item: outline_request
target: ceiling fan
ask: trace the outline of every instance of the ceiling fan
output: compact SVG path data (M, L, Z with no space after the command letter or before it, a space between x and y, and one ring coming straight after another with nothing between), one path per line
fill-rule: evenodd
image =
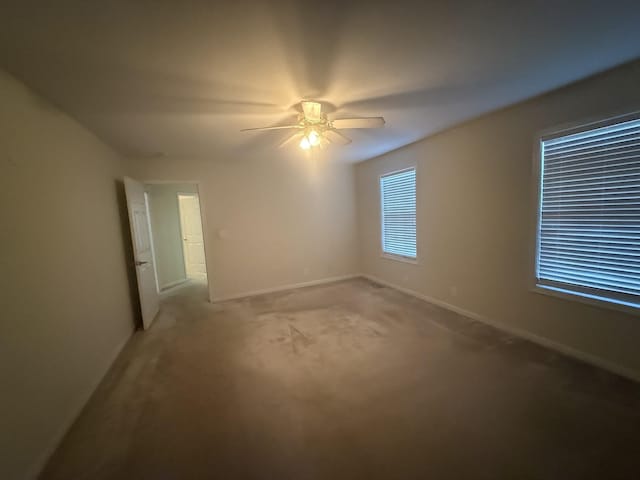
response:
M338 130L347 129L379 128L384 126L385 122L384 117L365 117L341 118L329 120L326 113L322 112L322 104L314 101L301 101L302 112L298 116L297 123L289 125L241 129L241 131L251 131L291 129L295 131L278 146L283 147L294 141L300 140L299 145L302 149L307 150L314 147L323 147L329 143L344 145L350 144L352 140Z

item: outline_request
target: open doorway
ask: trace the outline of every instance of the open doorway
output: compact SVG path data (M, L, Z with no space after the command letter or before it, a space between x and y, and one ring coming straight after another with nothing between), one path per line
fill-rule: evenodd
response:
M149 212L153 251L156 267L156 282L158 291L162 292L189 283L208 283L199 191L197 184L183 183L147 183L145 189Z

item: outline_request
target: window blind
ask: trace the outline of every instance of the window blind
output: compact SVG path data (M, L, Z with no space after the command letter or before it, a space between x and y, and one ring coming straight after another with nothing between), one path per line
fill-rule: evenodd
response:
M637 307L640 303L640 118L568 135L541 140L541 191L537 256L537 271L538 283Z
M380 177L382 222L382 248L384 253L415 259L417 255L416 240L416 169L412 168L407 170L388 174Z

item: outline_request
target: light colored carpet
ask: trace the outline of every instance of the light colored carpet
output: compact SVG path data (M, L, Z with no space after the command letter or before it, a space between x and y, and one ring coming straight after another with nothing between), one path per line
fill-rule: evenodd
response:
M206 302L203 287L193 286L178 290L164 301L160 316L151 330L134 336L46 468L44 479L475 479L635 479L640 471L640 387L390 289L360 279L213 305Z

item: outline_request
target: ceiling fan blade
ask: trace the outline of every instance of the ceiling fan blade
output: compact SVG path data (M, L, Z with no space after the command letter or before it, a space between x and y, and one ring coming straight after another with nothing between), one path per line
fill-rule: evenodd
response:
M304 128L299 125L285 125L281 126L262 127L254 128L250 128L242 129L239 131L257 131L268 130L289 129L299 129Z
M333 127L339 129L349 129L372 128L379 128L385 126L385 121L383 117L362 117L358 118L346 118L336 119L331 122Z
M346 145L352 142L352 140L336 130L331 129L323 132L324 137L330 142L339 144Z
M286 138L279 144L279 148L282 148L294 141L296 141L304 136L304 134L300 132L297 132L290 135Z
M311 101L302 101L301 104L304 114L305 118L309 121L314 122L319 122L321 119L321 109L322 107L320 103Z

